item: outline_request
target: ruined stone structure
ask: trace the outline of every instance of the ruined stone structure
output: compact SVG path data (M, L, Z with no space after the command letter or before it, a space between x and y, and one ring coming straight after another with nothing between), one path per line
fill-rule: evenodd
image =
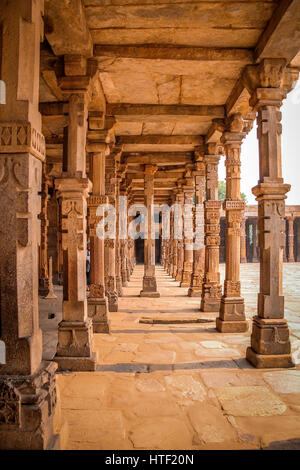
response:
M127 235L134 225L134 213L123 211L120 196L127 197L128 206L143 204L152 214L154 204L167 207L176 204L183 209L184 219L171 209L170 239L162 239L161 262L167 272L187 289L187 295L199 298L199 311L215 313L217 330L222 334L253 330L246 359L257 368L292 367L288 325L284 316L284 298L282 292L282 261L300 261L300 211L298 205L285 212L285 198L291 186L282 179L280 106L298 79L300 66L299 0L276 0L233 3L229 0L201 2L151 0L142 5L136 0L118 2L95 0L6 0L0 4L0 78L6 85L6 104L0 104L0 338L6 345L6 364L0 364L0 449L42 449L59 448L59 438L53 426L56 400L55 371L95 371L97 363L93 339L96 334L110 332L110 318L118 309L118 300L135 267L135 241ZM52 281L63 286L62 320L58 327L58 343L55 357L49 362L42 361L42 333L39 327L38 294L46 296ZM258 184L252 189L258 203L258 214L253 207L245 208L240 195L240 157L243 141L256 121L259 149ZM257 313L250 326L246 321L244 300L241 293L240 264L250 259L261 263ZM154 214L145 229L143 286L140 296L159 297L155 273ZM218 163L225 158L227 187L225 203L218 202ZM102 223L108 216L109 208L113 209L116 233L98 238ZM225 284L221 285L219 271L220 229L227 245L223 255L226 266ZM91 254L89 280L86 276L87 246ZM49 258L53 264L53 279L49 279ZM226 218L226 227L221 225L221 217Z

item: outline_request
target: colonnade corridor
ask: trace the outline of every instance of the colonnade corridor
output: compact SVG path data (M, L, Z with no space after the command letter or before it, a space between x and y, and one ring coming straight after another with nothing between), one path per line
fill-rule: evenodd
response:
M156 275L159 298L144 298L139 296L142 286L144 267L139 265L135 267L127 287L123 287L123 296L119 298L119 311L110 314L111 334L93 334L94 350L98 355L96 372L63 372L57 374L58 404L55 419L56 426L60 429L62 449L98 450L103 449L253 449L265 448L286 449L299 448L300 406L300 324L298 308L300 300L300 276L299 263L284 264L284 278L285 310L290 329L293 357L297 367L293 369L255 369L245 358L246 349L250 342L250 332L231 334L219 333L215 328L216 313L199 312L200 297L187 297L187 288L179 288L179 282L174 281L161 266L156 266ZM255 314L259 276L259 264L241 264L242 291L245 298L246 316L248 320ZM59 307L61 292L56 288L58 301L43 301L42 314L46 318L47 302L49 313ZM53 335L54 328L48 327L47 354L51 354L51 344L55 354L56 344ZM201 319L212 320L206 323L183 323L189 320ZM48 320L42 326L59 320L60 313L56 311L56 319ZM225 265L221 265L221 279L223 282ZM154 324L149 322L158 319L167 323Z

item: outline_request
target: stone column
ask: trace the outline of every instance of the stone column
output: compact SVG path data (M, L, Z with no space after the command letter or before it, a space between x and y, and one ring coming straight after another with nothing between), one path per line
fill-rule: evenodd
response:
M0 363L0 449L13 450L41 450L59 448L59 440L53 433L53 419L56 403L55 371L57 367L56 363L42 361L42 333L39 327L38 296L38 245L40 241L40 222L37 217L41 210L41 201L38 193L41 189L42 164L45 160L45 141L41 131L41 117L38 111L40 70L39 64L42 16L42 5L40 0L8 0L0 5L0 22L3 27L2 41L1 78L6 84L6 105L1 105L0 130L0 284L1 288L0 309L0 340L5 346L5 364Z
M195 200L194 223L194 247L193 268L191 284L190 288L188 292L188 296L193 297L201 297L203 280L204 276L205 258L204 233L204 210L205 176L205 165L203 161L203 157L199 156L193 172L195 179Z
M48 225L49 225L47 212L48 208L48 202L50 198L49 194L50 178L47 177L46 172L46 164L43 162L42 177L41 206L41 212L39 218L41 221L41 237L39 263L39 295L44 296L48 295L49 289L48 260Z
M88 317L86 286L87 226L87 198L92 189L92 185L86 174L86 143L89 89L90 78L82 75L82 60L76 60L75 56L65 57L65 73L72 75L67 75L62 79L61 86L65 94L65 99L69 99L69 114L67 156L66 171L62 173L62 178L56 179L55 183L59 198L61 198L62 230L62 245L64 264L63 318L58 330L58 344L55 358L60 370L95 370L96 364L96 355L93 351L92 332L92 319ZM78 76L71 76L76 72L82 77L81 88L78 90Z
M253 89L250 104L258 113L257 117L259 148L259 184L252 189L258 203L258 219L260 254L260 291L258 295L258 315L253 318L253 328L251 338L251 346L247 350L247 359L257 368L287 367L293 366L288 326L284 316L284 298L282 290L282 277L283 251L285 240L285 228L284 223L286 194L290 189L290 185L284 183L282 176L281 151L281 117L280 108L287 92L282 88L283 77L285 72L285 61L280 59L264 59L260 65L251 67L248 71L251 85Z
M208 148L209 154L205 155L204 160L206 167L206 199L204 203L205 227L205 271L202 289L201 310L205 312L219 312L220 304L222 294L222 290L220 282L219 263L220 231L220 217L221 201L218 201L218 165L220 157L214 153L216 146L215 144L208 144Z
M169 243L168 258L168 262L167 271L170 276L172 272L173 262L173 257L174 247L173 243L174 237L174 214L172 211L170 214L170 236Z
M247 263L247 248L246 250L247 244L246 226L246 222L247 218L243 216L241 224L241 236L240 251L241 253L240 258L240 262L243 263Z
M178 230L178 236L179 236L177 244L177 270L175 280L180 282L182 278L184 259L184 253L183 230L183 221L184 199L184 195L182 189L182 182L179 181L177 184L178 187L176 204L181 207L181 211L179 211L178 216L177 224Z
M124 229L124 235L123 233L124 238L120 238L120 246L121 268L121 274L122 286L125 287L128 285L128 250L127 246L128 240L128 236L127 213L127 207L120 207L120 225L123 231ZM124 181L120 184L120 196L123 198L127 198L127 192L126 187Z
M295 262L294 251L294 216L293 218L292 216L288 218L288 241L289 251L288 258L288 262Z
M194 204L193 199L195 191L195 182L192 176L190 168L188 168L186 173L185 182L182 187L184 195L184 242L183 240L184 248L184 256L183 269L180 287L190 287L192 278L193 264L193 208Z
M231 117L228 127L228 132L224 133L221 140L224 146L226 157L225 165L226 167L226 198L224 202L223 207L226 212L226 267L224 287L224 294L221 299L220 312L219 316L216 320L216 326L218 331L227 333L234 332L243 332L247 331L248 327L245 317L244 299L241 295L240 272L240 261L241 229L242 215L246 204L242 201L240 191L240 170L241 162L240 158L242 141L245 136L243 129L244 125L242 117L239 113Z
M116 238L107 238L104 243L105 249L105 282L106 294L108 298L109 308L109 312L118 312L118 295L116 281L116 262L115 258L116 254ZM106 192L109 204L116 208L117 186L116 164L113 154L106 159L107 166L106 177Z
M257 232L257 219L253 219L252 227L253 245L253 251L252 262L256 263L259 262L258 255L258 251Z
M155 243L154 232L152 224L154 223L154 175L158 168L154 165L145 165L145 204L147 208L147 230L146 237L144 241L144 267L143 288L139 295L142 297L161 297L157 290L157 286L155 274Z
M88 315L92 320L94 333L109 333L110 326L108 307L108 300L105 294L104 265L104 239L97 235L97 226L104 214L97 215L98 206L107 204L108 199L105 195L105 161L107 153L109 153L109 149L107 145L102 143L93 143L88 146L88 150L92 152L90 158L90 173L93 186L93 191L91 195L88 199L88 215L90 246L90 286L88 304Z
M115 206L116 210L116 239L115 258L116 268L115 266L116 272L116 288L119 298L123 295L122 285L121 266L121 244L119 236L119 214L120 210L119 203L120 189L120 185L122 178L121 174L117 174L116 191L116 202Z

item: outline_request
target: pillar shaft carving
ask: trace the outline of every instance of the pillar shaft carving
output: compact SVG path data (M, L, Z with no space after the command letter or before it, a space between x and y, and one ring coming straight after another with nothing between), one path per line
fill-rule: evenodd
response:
M105 259L105 284L106 294L108 298L109 311L114 312L118 311L118 297L116 275L116 238L107 238L104 243ZM105 184L106 190L106 194L108 198L108 203L116 209L117 189L117 167L114 155L112 155L106 158L106 171L105 176L106 180Z
M220 232L220 215L221 203L218 199L218 165L220 158L218 155L205 155L204 160L206 167L206 199L204 203L205 225L205 271L202 289L201 311L219 311L220 303L222 292L220 283L219 262Z
M288 261L291 262L295 262L294 251L294 220L296 220L292 217L289 217L288 220L288 244L289 250Z
M148 216L147 221L147 230L146 237L144 241L144 267L143 288L140 294L141 296L154 297L159 297L159 293L157 290L157 286L155 274L155 236L153 222L154 224L154 176L157 170L157 167L153 165L145 165L145 170L144 174L145 182L145 204L147 208L147 212Z
M90 280L88 306L88 314L93 322L93 331L96 333L109 333L109 324L108 301L105 295L104 266L104 239L97 237L97 227L104 216L104 214L99 215L98 207L107 203L107 198L105 195L105 161L107 150L106 145L100 144L97 152L92 153L90 157L90 163L91 167L90 172L93 185L93 190L92 195L87 199L88 207L88 223L90 243Z
M182 186L184 197L184 220L183 233L184 253L183 268L181 282L180 287L190 287L191 283L193 267L193 216L194 202L193 200L195 192L195 181L192 175L191 168L188 167L186 170L186 175L184 183Z
M0 132L0 281L1 288L0 313L0 339L5 345L5 364L0 364L0 449L13 450L43 450L47 448L59 447L59 440L53 431L53 418L56 402L55 372L57 368L56 364L42 361L42 333L39 327L38 296L38 247L41 235L39 215L41 211L41 199L38 193L41 191L42 163L45 159L45 140L41 133L41 117L38 110L40 69L39 67L42 5L40 0L18 0L7 2L1 6L1 24L6 34L2 35L1 79L7 84L6 106L1 105ZM29 32L31 40L30 49L27 44Z
M241 200L240 189L240 172L241 162L240 157L242 140L246 136L243 132L244 123L240 114L232 116L230 120L228 132L224 133L221 140L224 146L226 157L225 165L226 167L226 197L223 207L226 213L226 267L224 287L224 294L221 300L220 313L216 321L217 330L223 332L243 332L247 330L249 324L245 321L244 304L244 300L241 296L240 271L241 222L243 213L245 208L245 203Z
M284 318L284 298L282 290L282 275L283 253L285 242L285 204L286 194L290 189L290 185L284 183L282 176L281 159L281 134L282 130L280 109L283 99L286 95L286 91L283 87L288 71L285 67L285 61L278 59L264 59L260 65L247 70L248 85L253 88L250 103L257 112L258 135L259 145L259 184L252 189L258 203L258 233L260 252L260 291L258 295L258 313L253 319L253 326L251 338L251 347L247 349L247 359L257 367L290 367L292 363L288 324Z
M201 297L205 266L205 256L204 233L204 209L205 185L205 165L202 157L200 161L200 158L195 165L195 169L193 173L195 180L195 198L194 221L194 241L193 264L193 268L191 284L188 294L190 296L194 296Z

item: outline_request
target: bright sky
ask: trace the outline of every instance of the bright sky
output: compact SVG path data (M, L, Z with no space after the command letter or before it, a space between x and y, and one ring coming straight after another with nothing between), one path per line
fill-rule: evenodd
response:
M300 79L297 85L284 102L282 109L282 126L283 130L282 137L282 155L283 177L285 183L291 184L291 190L287 195L286 204L292 205L296 204L300 205ZM249 204L257 204L251 190L257 183L259 177L258 152L258 141L256 136L257 128L255 123L253 128L243 143L241 158L242 163L241 172L242 177L241 182L241 192L245 192ZM225 159L223 156L220 163L219 176L219 180L225 180L225 168L224 163Z

